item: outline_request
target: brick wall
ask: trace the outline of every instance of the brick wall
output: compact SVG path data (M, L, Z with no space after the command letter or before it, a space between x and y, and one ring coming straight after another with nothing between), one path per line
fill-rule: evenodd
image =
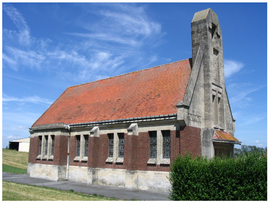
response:
M68 137L66 136L57 135L56 137L55 135L54 150L54 156L53 160L44 160L36 159L38 155L39 151L39 143L40 141L38 136L31 138L30 139L29 159L29 163L49 164L52 165L66 165L67 155L67 145Z
M138 136L130 135L126 135L125 138L125 152L124 156L128 158L125 158L125 163L127 167L128 170L137 170L137 160L138 148L137 150L138 144Z
M101 138L95 137L90 137L89 139L88 156L88 166L91 167L95 168L98 167L99 156L99 139Z
M179 153L180 155L180 131L178 130L176 131L172 131L170 132L171 138L171 157L170 162L172 163L174 159L178 156Z
M201 155L201 136L200 134L201 130L202 129L189 126L186 126L180 133L180 152L182 156L185 155L186 152L189 151L193 154L193 157L197 155Z
M36 163L36 157L38 156L39 146L39 137L32 137L34 138L30 138L30 142L29 157L28 162L31 163Z
M107 134L101 134L100 137L89 137L88 148L88 162L74 161L76 154L76 145L77 141L75 136L70 136L70 158L69 163L73 166L85 166L92 167L121 169L136 170L161 171L170 171L169 165L155 165L147 164L150 156L150 137L148 132L140 132L138 136L124 134L125 144L124 159L124 163L106 163L106 159L108 158L108 152L109 140ZM178 154L184 155L188 151L192 152L193 156L201 154L201 144L200 129L193 127L187 126L180 131L170 131L171 143L171 151L170 160L171 164ZM66 165L67 154L68 138L67 136L55 136L54 160L36 160L39 149L39 137L30 138L30 144L29 163L36 163L58 165Z

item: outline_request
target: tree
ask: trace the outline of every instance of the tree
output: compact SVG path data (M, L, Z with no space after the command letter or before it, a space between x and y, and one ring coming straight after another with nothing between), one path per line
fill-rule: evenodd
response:
M236 158L242 155L246 155L246 157L249 153L253 152L256 152L264 154L267 153L267 147L265 148L256 147L256 146L243 145L242 144L241 149L239 149L235 148L235 156Z

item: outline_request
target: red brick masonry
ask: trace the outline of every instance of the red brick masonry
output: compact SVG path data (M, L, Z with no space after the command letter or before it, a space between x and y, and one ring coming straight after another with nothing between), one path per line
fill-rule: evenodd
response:
M100 137L89 137L88 156L88 162L74 161L76 154L76 136L70 136L70 157L69 164L73 166L85 166L93 168L107 168L120 169L135 170L158 171L170 171L169 165L152 165L147 164L150 152L150 138L148 132L142 132L137 136L124 134L125 145L124 158L124 163L106 163L106 159L108 158L108 150L109 140L107 134L101 134ZM183 155L188 151L192 152L193 156L201 154L201 144L200 129L194 127L186 126L185 128L179 131L170 131L171 143L171 154L170 163L180 154ZM67 156L68 136L59 136L55 136L54 160L37 160L39 148L39 138L37 137L31 138L30 143L29 163L35 163L55 165L66 165Z

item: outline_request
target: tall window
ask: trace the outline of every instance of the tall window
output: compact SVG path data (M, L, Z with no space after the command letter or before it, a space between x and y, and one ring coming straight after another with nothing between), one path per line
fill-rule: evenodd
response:
M149 132L150 140L150 158L157 158L157 132L155 131L151 131Z
M80 137L78 134L76 137L77 142L76 145L76 156L80 156Z
M45 155L49 154L48 153L48 136L45 136Z
M113 157L113 150L114 138L114 134L108 134L109 142L109 157Z
M84 150L85 148L84 155L86 157L88 157L88 135L84 135L85 145Z
M118 133L119 141L119 156L117 157L124 157L124 133Z
M39 136L39 154L37 155L41 155L42 147L42 136Z
M55 136L53 135L51 135L51 154L53 157L54 153L54 140Z
M163 141L163 158L170 158L170 131L162 131Z
M38 157L37 155L36 159L49 160L53 160L54 152L54 144L55 136L53 135L41 135L37 137L39 138L39 142L38 144L39 146Z

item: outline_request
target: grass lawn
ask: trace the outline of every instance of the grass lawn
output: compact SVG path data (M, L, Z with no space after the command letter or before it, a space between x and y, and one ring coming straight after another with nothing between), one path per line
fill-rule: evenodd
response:
M2 181L2 200L5 201L118 201L117 199L111 198L107 198L102 196L94 195L88 195L74 192L70 191L66 191L58 190L50 188L35 186L14 183L6 181ZM19 152L15 150L6 149L2 149L2 171L5 172L21 174L27 174L28 154L30 153L24 152Z
M2 181L2 200L5 201L119 201L116 199L112 198L108 198L101 196L95 195L90 195L69 191L65 191L49 188L37 186L26 185L20 184L4 181Z
M25 174L27 173L27 169L23 169L11 166L4 164L2 164L2 171L5 172L13 173L18 174Z
M27 152L19 152L15 150L6 149L2 149L2 164L4 165L13 167L27 170L28 158L29 153ZM6 171L4 172L9 172L7 171ZM11 173L13 173L12 171Z

